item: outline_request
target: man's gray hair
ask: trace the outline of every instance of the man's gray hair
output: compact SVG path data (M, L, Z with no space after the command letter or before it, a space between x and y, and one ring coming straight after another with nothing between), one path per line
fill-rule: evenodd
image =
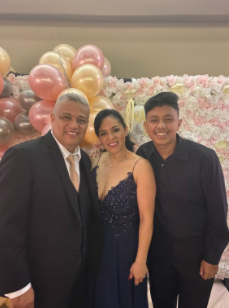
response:
M75 93L69 93L71 92L67 93L66 93L60 96L57 100L53 110L53 113L55 113L57 109L61 103L61 102L65 100L74 101L75 103L79 103L90 108L88 103L85 98Z

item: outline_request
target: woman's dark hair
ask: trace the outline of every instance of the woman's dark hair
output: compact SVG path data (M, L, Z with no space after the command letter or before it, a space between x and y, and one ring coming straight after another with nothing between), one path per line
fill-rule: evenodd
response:
M96 135L99 137L99 130L103 120L107 117L112 117L121 123L125 130L126 126L126 125L123 118L120 113L115 110L111 109L105 109L101 111L96 115L94 123L94 127ZM128 150L133 152L134 146L135 145L131 140L128 133L128 135L126 137L125 143L127 150Z
M162 92L148 99L144 106L145 112L145 116L147 116L147 113L156 107L169 106L175 109L178 113L179 115L179 108L178 104L179 96L172 92Z

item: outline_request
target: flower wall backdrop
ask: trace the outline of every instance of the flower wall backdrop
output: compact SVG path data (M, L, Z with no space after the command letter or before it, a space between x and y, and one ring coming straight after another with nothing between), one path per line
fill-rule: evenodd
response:
M136 147L149 140L143 129L144 113L143 106L148 98L162 91L171 91L179 95L180 99L179 103L180 111L180 116L183 121L179 134L183 137L205 145L215 150L218 156L222 166L225 178L228 199L229 201L229 77L220 76L218 77L209 77L208 75L198 76L192 76L184 75L183 77L173 76L135 79L133 78L131 82L126 82L122 79L118 79L110 76L105 79L103 88L100 94L110 99L116 108L126 118L126 107L129 100L134 97L134 109L132 113L128 109L127 116L127 121L132 122L131 131L131 136L136 142ZM29 89L28 80L28 76L20 76L16 77L11 73L8 77L12 84L15 98L18 98L20 91ZM217 277L221 279L225 278L229 278L229 245L224 252L219 267L219 272ZM16 144L32 138L30 137L16 136L12 144ZM39 134L31 137L36 138ZM229 224L229 215L228 217L228 226Z

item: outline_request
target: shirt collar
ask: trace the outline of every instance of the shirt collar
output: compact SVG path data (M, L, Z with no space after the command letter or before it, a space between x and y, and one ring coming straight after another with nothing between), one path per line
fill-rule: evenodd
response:
M52 129L51 132L54 139L59 147L62 154L65 160L69 155L77 156L79 161L80 161L81 157L81 153L80 148L81 147L77 146L74 152L74 153L69 152L55 137L53 134Z
M187 144L186 140L181 137L177 134L176 133L176 137L177 141L174 153L172 154L173 158L175 158L183 160L189 160ZM152 143L153 146L151 148L150 155L154 154L152 153L157 153L156 147L155 146L153 142Z

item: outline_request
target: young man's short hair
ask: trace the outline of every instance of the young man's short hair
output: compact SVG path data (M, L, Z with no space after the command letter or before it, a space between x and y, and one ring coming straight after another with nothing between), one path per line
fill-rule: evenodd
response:
M146 117L148 112L156 107L169 106L177 110L177 111L179 115L179 109L178 102L179 98L175 93L171 92L162 92L148 99L144 106L145 111L145 115Z

